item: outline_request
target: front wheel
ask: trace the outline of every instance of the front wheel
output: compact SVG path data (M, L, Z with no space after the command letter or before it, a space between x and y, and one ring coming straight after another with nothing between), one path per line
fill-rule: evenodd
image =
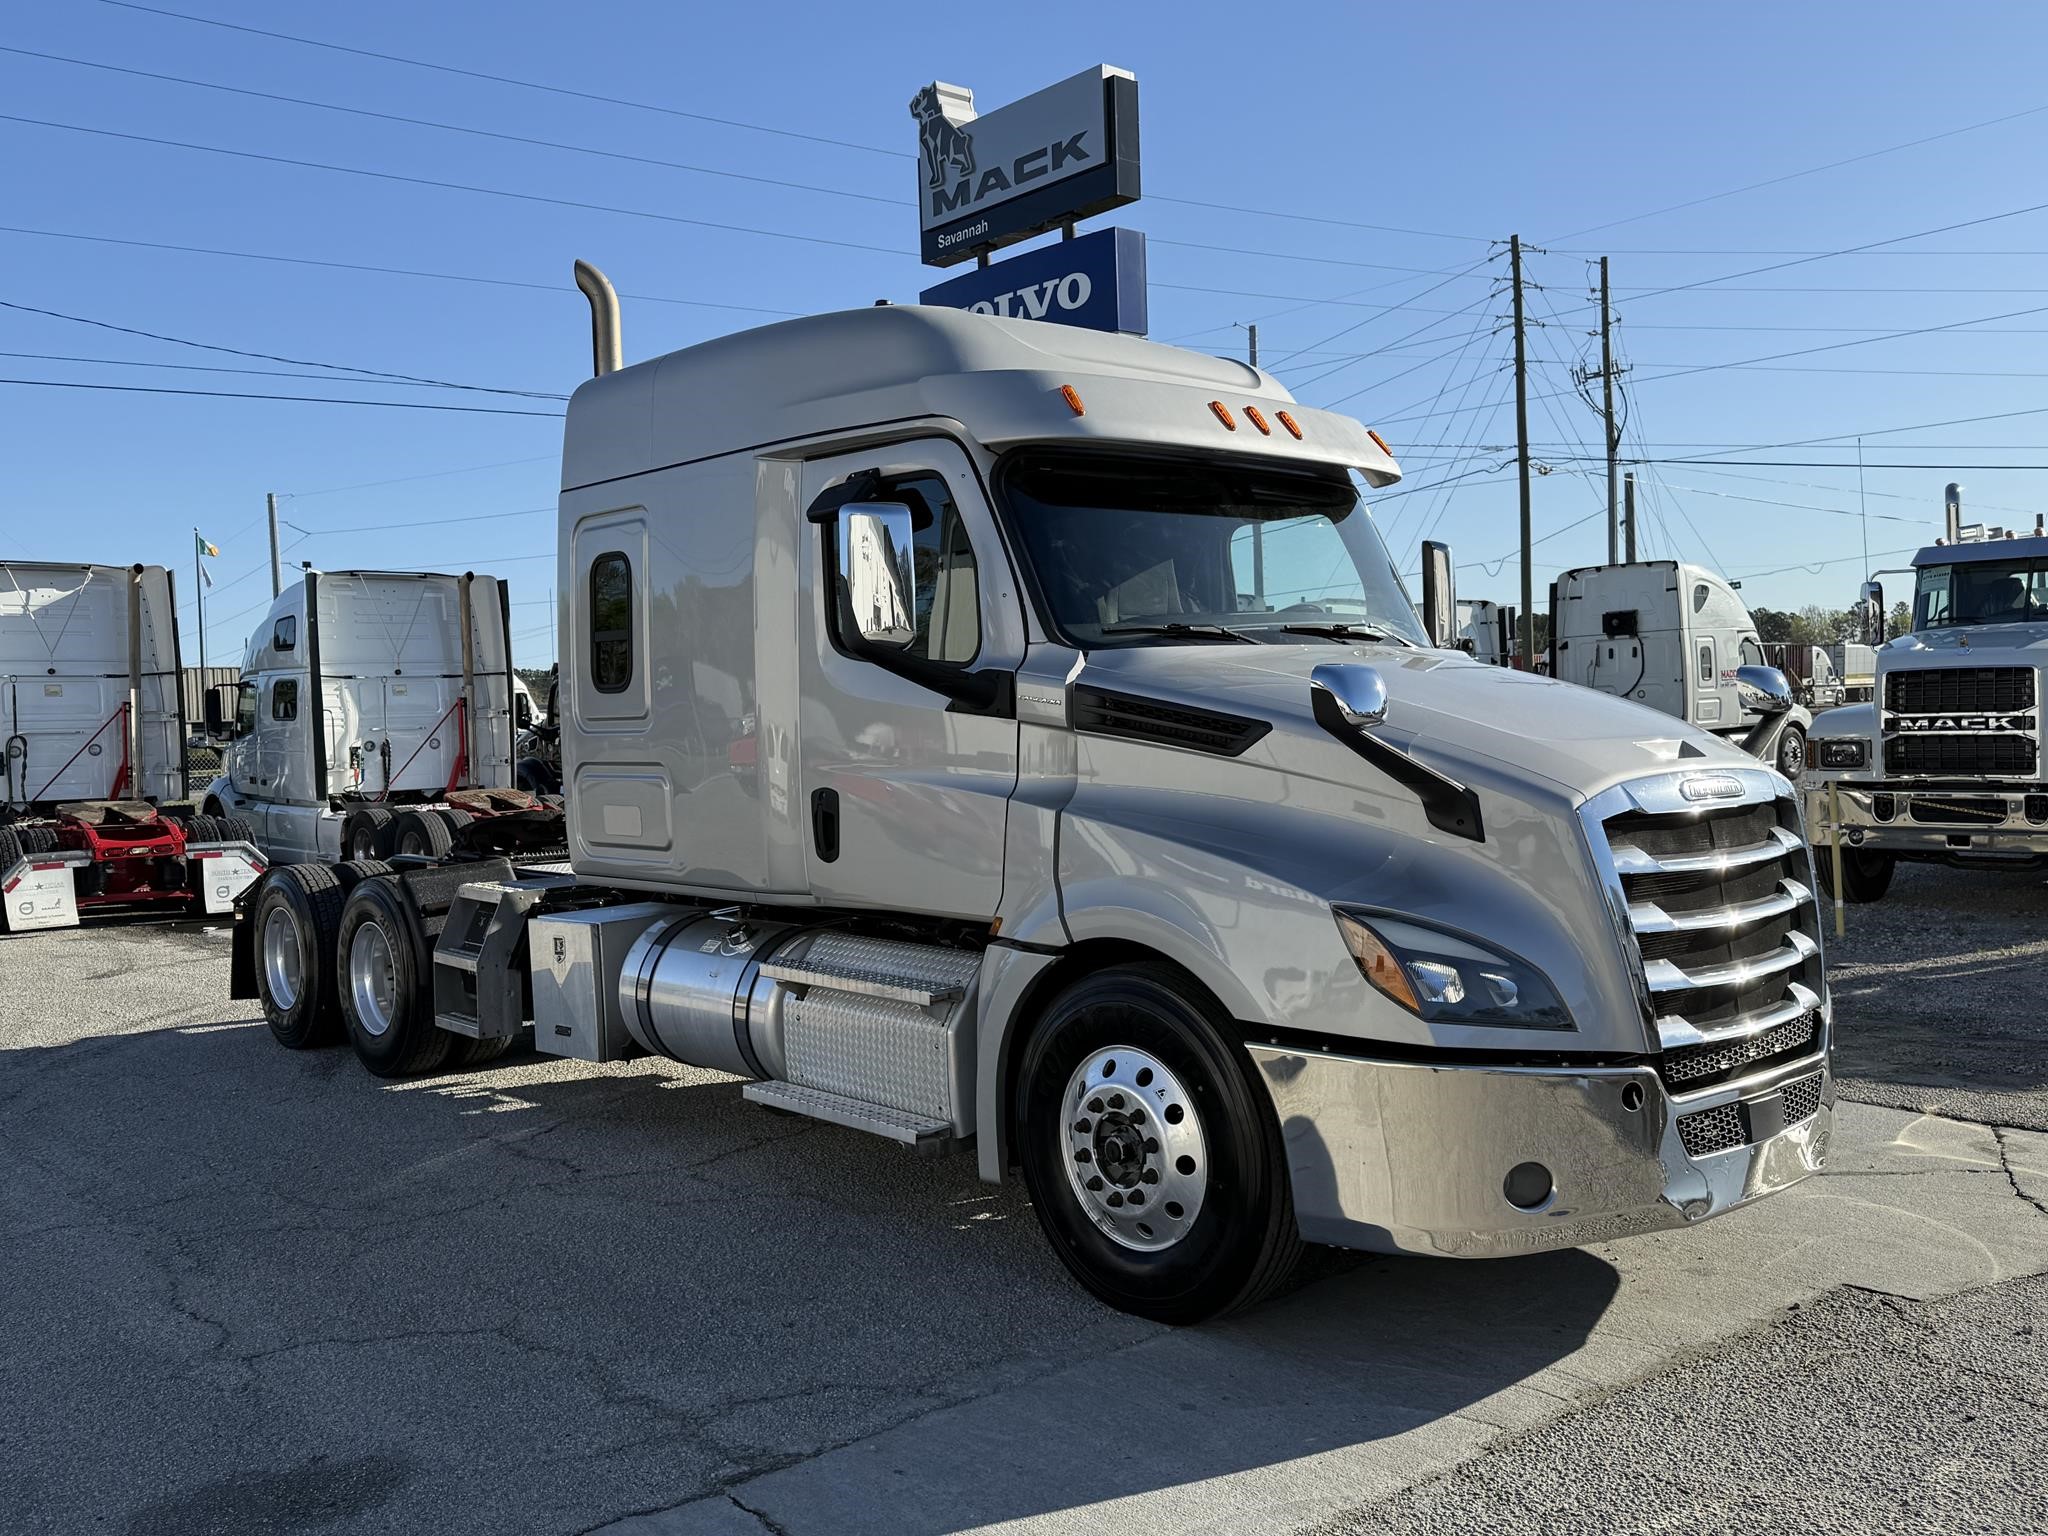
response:
M1800 784L1807 764L1807 738L1802 728L1795 724L1786 727L1778 742L1775 765L1780 773L1796 786Z
M1885 895L1895 874L1897 860L1893 854L1875 850L1843 848L1841 853L1843 874L1841 894L1847 904L1861 904L1877 901ZM1830 899L1835 893L1832 851L1826 846L1815 846L1814 856L1819 883Z
M1267 1097L1225 1017L1169 966L1136 963L1091 974L1059 994L1032 1032L1019 1067L1013 1108L1024 1177L1047 1238L1077 1280L1110 1306L1158 1321L1182 1325L1253 1305L1283 1282L1301 1251L1279 1130Z

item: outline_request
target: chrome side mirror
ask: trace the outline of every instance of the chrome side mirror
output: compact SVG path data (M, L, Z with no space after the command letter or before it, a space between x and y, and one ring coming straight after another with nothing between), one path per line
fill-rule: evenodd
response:
M903 503L870 502L848 504L839 513L838 563L855 631L869 645L898 649L908 648L916 636L915 583L912 511Z
M1864 610L1865 643L1882 644L1886 641L1885 630L1888 616L1884 604L1884 592L1882 583L1872 580L1864 583L1861 589L1860 597Z
M1431 540L1422 543L1422 592L1423 622L1430 644L1437 648L1450 648L1454 643L1457 626L1457 611L1451 550L1447 544Z
M1327 663L1318 665L1310 672L1311 689L1328 694L1345 724L1357 729L1371 729L1384 723L1387 711L1387 695L1384 681L1375 667L1354 663Z
M1740 704L1745 712L1766 715L1780 714L1792 709L1795 701L1792 687L1785 673L1779 669L1765 666L1742 666L1737 669L1736 684Z

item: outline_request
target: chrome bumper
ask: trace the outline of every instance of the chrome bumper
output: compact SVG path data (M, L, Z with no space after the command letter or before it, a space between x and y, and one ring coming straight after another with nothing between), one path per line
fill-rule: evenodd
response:
M1779 1191L1820 1170L1829 1138L1835 1087L1825 1054L1724 1085L1674 1098L1651 1067L1533 1068L1413 1064L1254 1044L1248 1047L1277 1109L1287 1153L1298 1225L1308 1241L1364 1250L1458 1257L1499 1257L1574 1246L1694 1223ZM1505 1186L1510 1171L1527 1162L1543 1165L1553 1184L1549 1197L1524 1210L1509 1201ZM1687 1151L1680 1118L1700 1141L1699 1127L1733 1126L1741 1143L1696 1157ZM1812 1114L1793 1117L1810 1100Z
M1837 784L1844 846L1944 858L2023 859L2048 856L2048 823L2030 820L2025 813L2027 799L2041 797L2041 786L2008 789L1991 785L1966 791L1943 791L1903 783L1881 786ZM1809 780L1803 787L1805 817L1817 861L1825 857L1831 823L1827 781ZM1999 820L1918 820L1912 802L1917 800L1978 806L2004 812ZM1880 820L1876 803L1880 795L1891 802L1892 816ZM1932 808L1919 814L1940 815L1939 809Z

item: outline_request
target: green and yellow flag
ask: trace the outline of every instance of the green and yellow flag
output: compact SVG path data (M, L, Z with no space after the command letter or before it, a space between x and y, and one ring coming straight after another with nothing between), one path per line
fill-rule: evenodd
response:
M218 547L195 532L198 552L202 556L218 558L220 552Z

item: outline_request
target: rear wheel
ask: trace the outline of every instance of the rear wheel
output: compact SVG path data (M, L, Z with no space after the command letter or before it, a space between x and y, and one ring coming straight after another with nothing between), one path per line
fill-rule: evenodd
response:
M363 807L350 812L344 819L342 846L343 859L361 861L385 857L390 850L385 845L384 832L394 818L394 811L381 807Z
M401 1077L431 1070L444 1062L454 1038L435 1024L427 982L430 953L398 880L390 875L362 880L349 895L334 948L340 973L340 1008L358 1057L369 1071L381 1077Z
M17 830L12 828L0 828L0 874L4 874L8 871L28 853Z
M1016 1080L1015 1121L1026 1183L1049 1241L1077 1279L1100 1299L1117 1308L1166 1323L1190 1323L1255 1304L1286 1279L1301 1251L1279 1131L1271 1106L1226 1018L1169 966L1140 964L1110 968L1076 982L1052 1003L1027 1042Z
M1859 904L1877 901L1886 894L1896 871L1896 857L1889 853L1874 850L1843 848L1841 896L1846 903ZM1832 851L1824 845L1813 849L1818 878L1823 889L1831 898L1835 893Z
M58 851L59 843L57 828L49 826L26 826L13 829L20 842L22 852L30 856ZM4 867L4 861L0 861L0 867Z
M215 823L218 840L224 842L246 842L252 844L256 842L253 826L247 819L239 817L216 817Z
M423 856L436 859L443 858L453 847L452 833L441 812L430 809L416 809L399 812L388 830L390 852L386 857L396 854Z
M275 867L264 879L252 917L255 940L257 994L272 1033L286 1048L304 1049L331 1043L339 1032L332 958L344 892L332 870L314 863Z

